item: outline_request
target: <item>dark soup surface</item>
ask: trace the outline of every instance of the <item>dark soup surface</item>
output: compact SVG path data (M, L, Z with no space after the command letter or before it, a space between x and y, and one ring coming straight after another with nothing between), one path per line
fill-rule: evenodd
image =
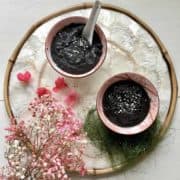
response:
M102 45L100 40L96 32L94 33L93 42L91 46L88 41L81 35L83 30L84 24L76 24L72 23L64 28L56 34L52 42L51 49L51 51L52 57L57 66L64 71L68 73L75 74L82 74L87 72L94 68L98 62L102 52Z
M142 121L143 121L147 114L149 110L150 104L150 100L147 93L146 92L142 86L135 82L131 80L125 80L114 83L110 86L106 91L103 97L103 107L105 115L109 118L110 121L117 125L124 127L129 127L134 126L138 124Z

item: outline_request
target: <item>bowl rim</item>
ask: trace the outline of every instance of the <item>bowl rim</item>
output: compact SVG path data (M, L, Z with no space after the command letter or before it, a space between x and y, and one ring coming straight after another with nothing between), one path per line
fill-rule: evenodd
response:
M45 51L46 57L49 63L54 70L60 74L66 77L73 78L83 78L88 76L98 70L103 63L106 57L107 51L107 41L104 33L101 28L97 23L95 26L95 30L99 37L101 41L102 47L102 53L97 64L90 70L84 73L80 74L72 74L65 71L58 67L54 61L51 55L51 44L54 37L58 31L59 31L66 26L67 26L72 23L85 23L87 20L87 18L82 16L70 16L59 21L53 25L49 31L45 41Z
M145 77L139 74L130 72L126 72L124 73L116 74L105 81L98 92L96 100L96 106L98 114L104 125L111 130L116 133L124 135L134 135L140 133L144 131L151 126L156 119L157 115L159 111L159 104L160 104L158 92L153 84ZM122 127L115 124L111 122L107 116L105 114L103 108L103 102L102 104L104 94L108 87L109 87L116 82L121 81L123 80L130 80L134 81L142 86L147 93L150 99L150 107L145 119L138 124L134 126L128 127Z

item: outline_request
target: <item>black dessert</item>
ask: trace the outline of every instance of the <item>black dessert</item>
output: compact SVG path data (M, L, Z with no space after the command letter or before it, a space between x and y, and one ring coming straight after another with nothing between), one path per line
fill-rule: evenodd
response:
M84 24L75 24L73 23L65 27L56 34L52 42L51 49L52 58L58 67L68 73L75 74L81 74L85 73L89 71L94 67L95 67L98 62L102 52L102 45L100 39L95 31L91 47L88 41L81 35L83 30Z
M150 100L147 93L146 92L142 86L133 81L129 80L123 80L125 81L120 81L113 84L107 89L103 97L103 107L105 115L109 118L109 120L117 125L124 127L129 127L134 126L140 123L146 116L149 110L150 104Z

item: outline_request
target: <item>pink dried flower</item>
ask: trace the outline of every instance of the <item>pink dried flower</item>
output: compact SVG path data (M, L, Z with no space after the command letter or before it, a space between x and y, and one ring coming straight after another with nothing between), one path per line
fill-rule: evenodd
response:
M10 147L7 156L8 161L10 170L8 175L5 177L12 177L15 179L20 179L20 177L23 177L35 179L44 179L48 180L55 179L67 180L70 179L66 172L67 170L76 171L83 175L86 173L85 163L82 158L84 150L84 144L79 143L85 136L83 129L82 123L76 116L76 115L71 107L66 107L59 101L52 96L52 94L44 94L34 99L29 105L29 109L32 114L32 117L29 123L25 120L26 124L22 121L16 125L14 123L7 129L11 134L6 138L10 143ZM15 168L18 164L18 169ZM16 122L13 119L12 122Z
M53 89L54 92L58 92L58 91L67 87L67 85L63 77L60 77L56 79L55 82L55 87Z
M72 141L75 140L77 140L81 137L78 135L82 133L80 132L82 129L82 124L79 120L72 118L66 118L61 120L60 119L57 123L57 126L56 126L59 132L62 136L63 137Z
M65 100L64 100L67 105L70 106L74 106L77 101L78 101L79 97L78 93L74 90L72 88L66 97Z
M38 96L39 97L40 97L46 94L50 94L51 93L50 90L44 87L39 87L36 92Z
M24 121L20 121L17 125L12 124L11 126L5 129L6 130L10 132L12 134L5 136L5 137L7 141L14 141L12 140L23 138L24 134L24 130L26 129L25 126Z
M31 78L31 73L28 71L27 71L23 73L18 73L17 76L18 80L25 83L29 83L29 82Z
M66 111L68 112L66 113L72 116L74 115L73 109L71 107L67 107Z

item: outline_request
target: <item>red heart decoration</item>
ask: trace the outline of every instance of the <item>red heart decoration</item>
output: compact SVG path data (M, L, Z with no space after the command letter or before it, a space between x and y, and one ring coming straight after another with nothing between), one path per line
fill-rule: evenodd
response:
M79 99L79 95L75 90L71 89L68 94L64 100L67 105L70 106L74 106L74 105Z
M18 80L22 82L27 83L30 81L31 77L31 73L28 71L27 71L23 73L18 73L17 76Z
M39 87L36 92L38 96L39 97L40 97L46 94L51 94L50 90L44 87Z
M53 89L54 92L58 92L59 90L63 89L68 86L65 81L63 77L60 77L56 79L55 83L55 87Z

